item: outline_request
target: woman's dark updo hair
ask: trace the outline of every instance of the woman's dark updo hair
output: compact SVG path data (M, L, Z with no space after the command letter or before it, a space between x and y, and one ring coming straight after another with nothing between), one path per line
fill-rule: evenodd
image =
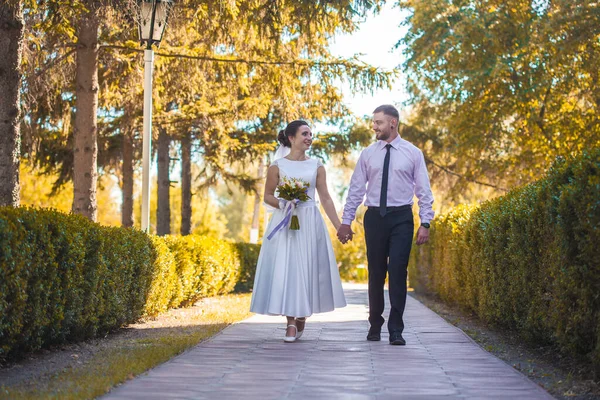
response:
M301 120L294 120L287 125L285 129L279 131L277 139L283 146L287 147L291 147L291 142L289 138L295 136L298 130L302 126L309 126L308 122Z

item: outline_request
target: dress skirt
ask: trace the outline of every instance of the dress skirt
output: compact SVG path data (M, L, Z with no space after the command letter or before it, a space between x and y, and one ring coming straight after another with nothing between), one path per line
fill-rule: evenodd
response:
M270 315L282 315L296 317L307 317L315 313L328 312L346 305L338 269L329 235L323 218L315 202L300 203L296 210L300 226L300 230L290 230L286 227L277 232L270 240L266 237L285 216L282 210L275 210L264 235L257 266L250 310L255 313Z

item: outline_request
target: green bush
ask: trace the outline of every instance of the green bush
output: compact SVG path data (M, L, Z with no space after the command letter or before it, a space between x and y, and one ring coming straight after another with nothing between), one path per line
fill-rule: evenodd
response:
M170 236L165 239L168 246L174 255L177 268L177 275L180 281L183 294L181 304L190 304L203 297L220 295L231 292L237 281L240 269L240 261L237 257L237 253L233 244L227 241L207 236L188 235L190 236Z
M183 300L183 290L181 281L178 276L176 260L174 255L167 244L164 238L156 236L151 236L152 244L152 250L154 261L154 267L152 271L151 285L146 302L144 313L147 316L155 316L170 309L178 306Z
M238 280L234 289L235 292L248 292L252 291L254 282L257 264L261 246L257 244L245 243L235 243L234 245L236 249L238 257L240 261L240 272Z
M170 237L164 238L148 235L138 230L101 226L77 215L68 215L57 211L44 209L0 207L0 359L16 358L26 353L56 344L81 340L101 335L133 322L144 316L155 316L170 308L192 303L202 297L224 294L233 290L242 270L247 274L255 267L258 250L256 245L234 244L227 241L203 236Z
M569 161L558 160L545 177L536 183L511 191L507 195L484 203L480 206L460 206L435 220L432 225L430 243L412 251L409 269L410 281L415 290L437 293L444 301L459 304L476 312L483 320L516 330L525 338L545 343L555 343L564 351L586 356L600 373L600 220L600 148Z
M149 285L148 270L152 265L149 238L139 231L105 227L92 223L80 216L66 215L56 211L27 208L12 208L2 207L0 211L0 357L4 358L12 353L32 351L52 344L83 339L105 333L128 322L132 322L142 314L145 302L145 293Z

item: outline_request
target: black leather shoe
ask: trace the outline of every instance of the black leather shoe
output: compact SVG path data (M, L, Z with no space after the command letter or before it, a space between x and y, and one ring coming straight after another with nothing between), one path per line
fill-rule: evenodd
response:
M377 330L370 328L367 337L368 342L369 341L380 341L381 339L381 334L379 330Z
M406 342L400 333L391 333L390 336L389 341L391 345L406 345Z

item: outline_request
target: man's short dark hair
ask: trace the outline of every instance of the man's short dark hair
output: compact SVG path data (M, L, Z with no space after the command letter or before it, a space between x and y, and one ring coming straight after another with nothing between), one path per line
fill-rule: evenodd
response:
M399 121L399 114L398 110L392 105L387 104L379 106L373 111L373 114L381 112L385 115L391 116L392 117Z

